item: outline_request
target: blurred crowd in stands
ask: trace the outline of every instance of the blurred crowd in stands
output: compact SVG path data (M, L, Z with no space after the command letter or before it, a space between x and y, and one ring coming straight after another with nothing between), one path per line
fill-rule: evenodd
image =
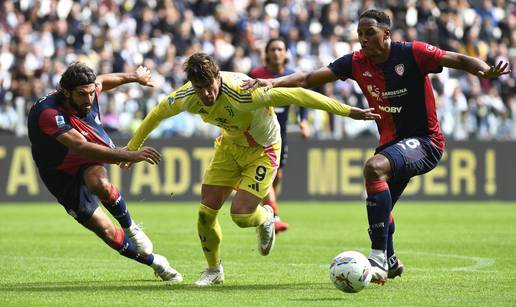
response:
M264 46L268 39L280 36L287 40L289 49L289 65L296 70L312 70L326 65L345 54L360 48L355 32L360 12L373 7L386 10L393 20L392 40L421 40L443 48L477 57L491 64L502 60L510 62L513 72L496 80L484 80L472 75L446 69L442 73L431 76L437 100L437 109L443 131L448 139L516 140L516 97L515 93L516 39L516 2L512 0L444 0L389 0L385 1L327 0L289 0L271 1L249 0L166 0L162 1L108 0L11 0L2 2L0 13L0 134L26 135L26 115L31 105L39 98L56 89L61 75L69 63L79 60L91 64L99 74L135 70L139 64L151 68L157 86L151 89L132 84L102 93L100 99L103 123L112 136L129 136L151 108L168 94L186 81L182 68L183 60L193 53L201 51L213 56L224 70L248 73L251 69L264 63ZM338 139L378 135L374 123L335 118L324 112L310 110L309 116L312 137ZM153 132L152 137L189 136L212 136L218 133L213 127L202 123L199 117L184 113L168 120ZM353 81L340 81L316 90L352 105L367 106L360 90ZM295 131L295 115L289 128Z

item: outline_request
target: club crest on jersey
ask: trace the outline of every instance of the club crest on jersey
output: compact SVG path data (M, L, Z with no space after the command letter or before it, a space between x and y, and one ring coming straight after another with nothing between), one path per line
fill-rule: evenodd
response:
M65 121L63 116L61 115L56 115L55 117L56 123L58 128L61 128L65 126Z
M400 76L402 76L404 73L404 64L399 64L395 66L395 72Z
M431 52L433 52L435 50L435 46L427 44L426 49Z
M168 103L170 107L174 102L174 97L173 96L169 96L168 99Z

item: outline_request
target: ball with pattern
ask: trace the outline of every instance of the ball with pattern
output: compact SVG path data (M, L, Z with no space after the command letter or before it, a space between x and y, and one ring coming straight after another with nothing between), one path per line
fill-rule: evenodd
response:
M371 267L367 258L361 253L354 251L345 251L335 257L330 265L329 270L330 278L336 288L345 292L354 293L361 291L368 285L371 279Z

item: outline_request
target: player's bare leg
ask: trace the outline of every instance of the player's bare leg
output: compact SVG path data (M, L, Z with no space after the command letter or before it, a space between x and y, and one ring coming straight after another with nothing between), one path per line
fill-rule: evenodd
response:
M224 282L224 274L221 262L220 249L220 242L222 239L222 234L217 217L219 211L225 201L233 189L232 187L218 186L203 184L201 194L202 198L198 213L198 224L197 222L198 233L204 255L209 266L202 272L200 278L194 283L198 286L209 286Z
M99 198L105 207L111 214L119 222L128 238L136 245L138 251L143 254L151 254L153 251L153 246L152 242L138 225L132 220L124 199L115 186L111 184L107 176L107 171L102 165L93 165L84 170L84 181L89 190L99 197Z
M93 232L112 248L118 251L121 255L152 267L154 270L155 274L165 281L181 282L183 279L180 273L179 273L169 265L168 260L163 256L156 254L145 255L138 252L135 246L125 235L124 231L116 227L100 207L98 207L87 221L83 223L84 227L85 227Z
M259 206L259 205L262 200L258 197L244 190L240 189L236 193L231 206L231 215L234 221L238 226L243 228L250 227L256 227L258 242L258 250L261 255L268 255L273 248L275 242L274 219L273 209L269 205Z

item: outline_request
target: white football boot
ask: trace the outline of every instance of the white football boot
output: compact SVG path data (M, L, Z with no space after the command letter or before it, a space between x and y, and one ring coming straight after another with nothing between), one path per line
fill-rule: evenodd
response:
M264 205L263 208L267 211L268 215L264 223L256 227L257 236L258 244L258 250L260 254L264 256L269 254L274 247L275 241L275 230L274 215L272 207L268 205Z
M386 263L383 265L370 258L368 259L371 265L371 273L372 277L370 282L373 283L384 285L387 280L388 276L387 264Z
M125 234L131 241L135 245L138 252L145 255L150 255L153 251L153 245L151 241L148 237L138 225L133 221L129 228L123 228Z
M182 275L173 268L170 265L168 261L165 257L158 254L154 254L154 260L151 266L154 270L155 275L160 278L164 281L168 281L178 283L183 281Z
M204 270L199 278L194 284L200 287L209 286L211 286L216 284L220 284L224 282L224 274L222 265L219 265L217 268L209 269Z

